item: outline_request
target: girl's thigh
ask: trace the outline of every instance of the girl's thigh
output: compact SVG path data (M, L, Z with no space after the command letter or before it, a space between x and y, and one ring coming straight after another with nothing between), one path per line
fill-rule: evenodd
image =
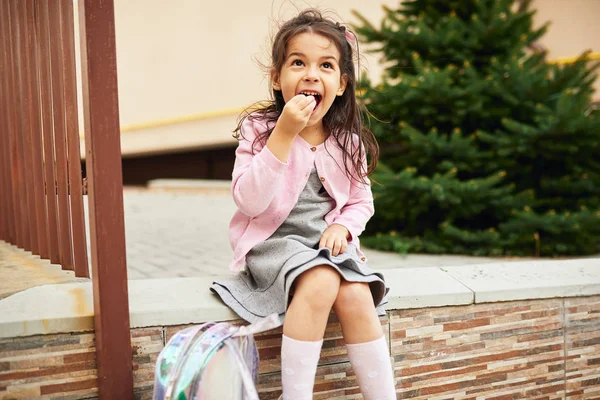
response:
M301 297L304 299L311 299L328 300L333 304L340 288L341 280L340 274L332 267L328 265L319 265L308 270L299 275L294 281L293 285L290 291L290 296L295 297Z

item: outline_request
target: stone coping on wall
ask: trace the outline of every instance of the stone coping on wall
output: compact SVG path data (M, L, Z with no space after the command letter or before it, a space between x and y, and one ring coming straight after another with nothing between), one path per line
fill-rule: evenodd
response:
M193 179L155 179L148 181L147 188L158 189L156 188L165 189L177 189L181 188L198 189L220 189L231 190L231 180Z
M531 261L431 268L408 268L385 270L384 275L390 288L386 309L391 310L465 305L481 303L564 297L600 295L600 258L571 260ZM91 281L81 282L38 286L0 300L0 338L71 332L93 331L93 302ZM129 280L129 300L131 328L193 324L209 321L221 321L239 319L222 301L208 290L213 277L133 280Z

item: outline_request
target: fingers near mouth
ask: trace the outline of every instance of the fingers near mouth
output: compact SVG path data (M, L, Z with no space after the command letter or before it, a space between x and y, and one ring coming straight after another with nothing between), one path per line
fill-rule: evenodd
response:
M301 93L303 95L307 97L312 97L315 101L317 107L321 100L321 95L317 94L315 95L311 94Z

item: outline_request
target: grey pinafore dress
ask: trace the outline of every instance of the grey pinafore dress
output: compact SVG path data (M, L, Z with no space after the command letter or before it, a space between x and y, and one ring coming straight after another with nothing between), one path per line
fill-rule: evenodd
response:
M251 323L271 314L276 313L283 317L288 305L290 290L295 279L302 273L315 266L328 265L337 270L346 282L368 282L379 315L386 314L381 305L388 290L385 285L383 275L370 269L359 257L353 244L349 244L345 253L333 256L329 248L318 248L321 236L327 226L324 216L334 208L334 201L324 188L314 166L306 185L299 197L297 203L281 226L265 241L255 246L246 256L246 269L232 277L215 281L211 287L212 291L218 294L226 304L242 318Z

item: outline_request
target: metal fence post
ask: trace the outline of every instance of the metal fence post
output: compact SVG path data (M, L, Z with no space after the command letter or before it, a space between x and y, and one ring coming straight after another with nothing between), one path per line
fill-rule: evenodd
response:
M113 0L85 0L80 3L80 19L83 95L85 126L86 159L90 216L92 269L99 392L100 398L125 400L133 398L132 358L129 317L124 221L117 81L114 8Z

